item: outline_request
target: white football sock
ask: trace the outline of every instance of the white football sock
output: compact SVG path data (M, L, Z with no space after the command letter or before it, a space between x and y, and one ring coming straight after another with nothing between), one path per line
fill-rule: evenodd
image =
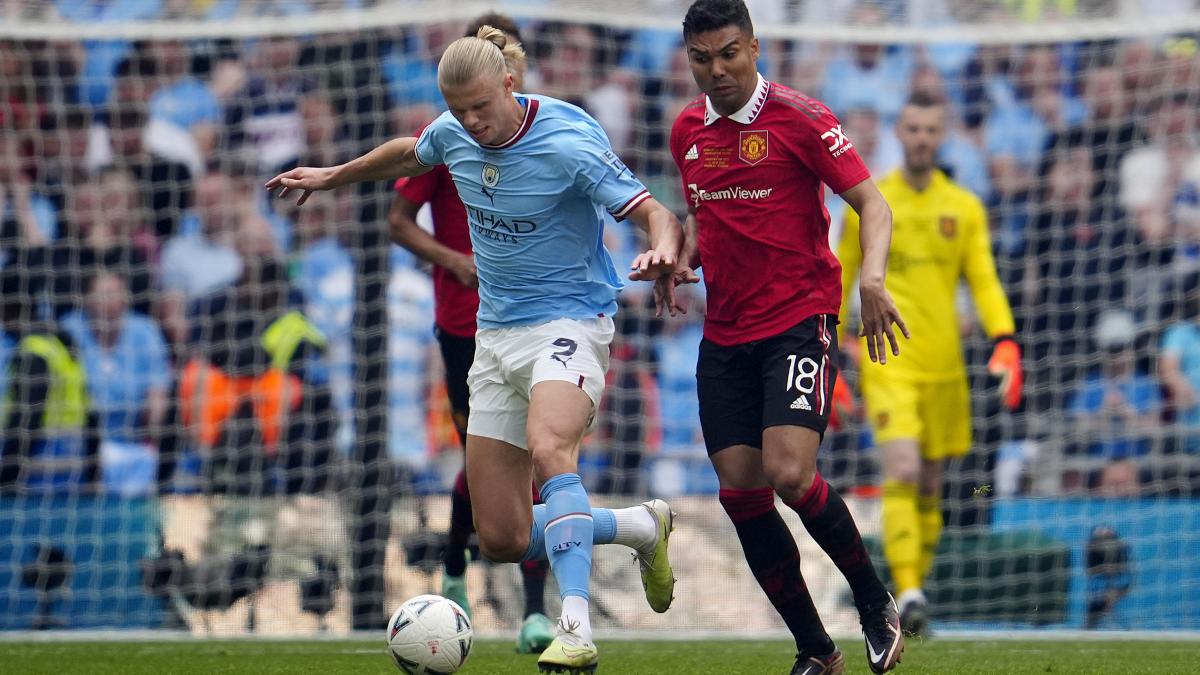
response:
M643 550L654 545L658 538L658 520L645 506L640 506L612 510L616 523L616 533L613 543L624 545L637 550Z
M590 623L588 600L580 596L572 595L562 598L562 612L560 620L561 625L575 633L588 642L592 642L592 629Z

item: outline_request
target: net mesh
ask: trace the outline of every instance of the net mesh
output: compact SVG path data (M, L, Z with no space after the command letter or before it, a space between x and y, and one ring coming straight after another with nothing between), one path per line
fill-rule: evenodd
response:
M300 210L267 199L257 186L281 168L342 162L393 135L412 133L443 109L435 79L438 54L486 4L357 0L47 2L0 2L0 265L7 330L0 347L5 426L0 527L0 629L146 627L216 634L374 630L404 598L437 590L451 484L462 461L441 378L428 268L385 243L386 184L321 195ZM1194 427L1200 419L1200 283L1200 60L1196 53L1200 11L1190 0L897 0L817 2L763 0L749 3L763 44L763 75L821 98L836 112L876 177L902 160L891 126L907 94L919 88L947 98L953 114L941 162L988 206L997 263L1025 350L1028 401L1016 415L1002 410L985 367L990 351L964 292L962 324L973 400L974 451L947 471L945 539L929 585L937 619L949 627L1038 626L1200 630L1200 451ZM646 612L635 564L620 550L599 549L593 583L598 626L759 634L783 628L751 578L722 509L699 431L694 375L701 316L656 321L645 287L624 292L600 428L585 444L581 470L597 504L622 505L661 495L678 511L676 605L665 617ZM665 139L670 122L696 91L676 33L686 2L502 2L520 23L532 62L527 88L580 104L602 123L619 155L678 214L685 208ZM820 472L845 494L868 541L879 539L879 461L862 419L827 437ZM512 632L522 619L517 568L473 562L467 580L479 629ZM781 509L799 540L808 585L831 631L850 632L858 625L845 582L788 509ZM50 390L70 365L28 358L30 335L60 336L78 354L78 387ZM605 239L619 265L643 245L627 225L611 224ZM831 197L835 240L844 205Z

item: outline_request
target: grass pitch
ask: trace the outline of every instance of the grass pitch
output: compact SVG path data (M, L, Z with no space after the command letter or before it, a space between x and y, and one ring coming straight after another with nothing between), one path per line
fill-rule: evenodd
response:
M399 672L389 659L382 639L375 641L322 641L70 642L64 641L0 642L0 672L26 675L103 674L138 675L239 674L390 675ZM1196 673L1200 642L1104 641L976 641L965 639L945 639L909 644L897 674L1013 675L1036 674L1173 674ZM643 675L785 675L793 662L793 647L786 642L724 641L600 641L602 673ZM511 641L477 641L469 661L460 672L466 675L536 674L536 657L515 655ZM843 639L838 643L847 655L847 675L869 674L860 642Z

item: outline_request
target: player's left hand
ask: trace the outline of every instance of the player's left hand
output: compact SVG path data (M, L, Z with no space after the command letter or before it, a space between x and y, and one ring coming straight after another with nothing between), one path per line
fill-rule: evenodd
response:
M1005 336L998 339L995 345L993 353L988 363L989 373L1000 378L1000 390L1002 402L1011 411L1017 409L1021 403L1023 392L1024 375L1021 361L1022 357L1020 346L1011 336Z
M637 281L653 281L665 276L671 276L676 271L676 254L654 249L650 249L636 256L630 267L631 271L628 278Z

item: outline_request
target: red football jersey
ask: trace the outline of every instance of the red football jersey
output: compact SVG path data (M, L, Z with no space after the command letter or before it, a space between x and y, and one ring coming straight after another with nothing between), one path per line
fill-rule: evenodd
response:
M824 184L840 194L869 177L869 172L842 129L841 123L822 103L759 76L758 86L746 106L729 117L720 117L702 94L681 112L672 129L669 148L680 171L685 195L697 220L700 258L707 291L706 337L719 345L740 344L776 335L815 314L838 314L841 299L840 266L829 245L829 215L824 204Z
M444 165L438 165L423 175L397 180L394 187L397 193L412 203L419 204L430 203L434 228L433 236L442 244L458 252L472 254L466 211L460 199L448 168ZM458 337L472 337L476 331L476 317L479 305L478 291L461 284L451 272L439 266L433 266L436 325L445 332Z

